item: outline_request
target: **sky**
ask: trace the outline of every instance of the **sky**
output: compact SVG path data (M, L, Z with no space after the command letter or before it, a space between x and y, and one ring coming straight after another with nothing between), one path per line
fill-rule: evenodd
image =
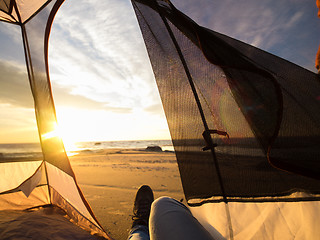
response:
M171 139L149 60L130 0L66 0L57 13L51 32L49 46L49 57L50 75L60 131L65 141L93 141ZM268 0L263 1L249 0L172 0L173 4L201 25L240 40L286 59L315 72L314 60L320 41L319 23L315 1L309 0ZM0 143L19 142L34 142L38 140L31 93L29 89L19 27L0 22Z

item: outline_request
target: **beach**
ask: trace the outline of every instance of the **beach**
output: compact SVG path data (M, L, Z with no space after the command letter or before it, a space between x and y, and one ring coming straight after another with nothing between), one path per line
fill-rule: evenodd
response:
M170 140L139 140L135 141L117 141L95 142L80 142L68 149L68 156L78 184L85 197L92 209L97 219L106 232L114 239L119 240L126 240L132 224L133 205L136 192L141 185L147 184L153 189L155 199L161 196L168 196L179 200L185 201L182 189L178 166L172 144ZM0 144L0 160L7 162L21 161L42 160L41 148L39 143L19 143L15 144ZM7 234L8 230L3 229L11 229L12 234L16 234L18 228L9 224L14 221L18 222L16 217L22 212L7 213L5 210L0 216L10 216L13 218L0 220L0 232ZM75 238L80 240L80 235ZM41 215L47 217L46 213ZM22 220L19 224L23 224Z
M177 162L174 153L169 151L156 152L148 151L144 149L103 149L95 152L89 151L84 151L77 155L69 157L71 164L76 176L77 181L98 220L107 233L111 235L114 239L121 240L126 239L132 223L132 213L133 203L137 189L143 184L147 184L153 189L155 198L162 196L169 196L184 202L182 189Z
M178 167L174 151L166 149L174 149L168 142L164 141L159 144L164 151L156 147L159 142L149 141L138 142L94 142L82 143L80 148L68 152L71 165L76 177L77 182L82 192L92 209L98 221L111 238L118 240L126 240L132 224L132 212L135 195L139 187L145 183L153 189L155 198L162 196L169 196L185 203ZM255 196L259 197L263 194L276 192L285 193L293 189L306 189L316 192L320 184L314 180L277 170L270 165L265 158L259 156L259 152L254 148L239 147L230 149L239 154L235 156L226 153L230 150L226 147L221 149L218 148L217 157L220 162L220 170L224 173L225 179L224 183L230 193L236 194L249 200L248 204L244 202L229 203L235 207L230 212L234 220L238 222L237 215L242 220L248 213L246 206L250 206L250 197ZM75 239L79 240L98 239L73 224L64 211L47 206L26 211L5 209L0 212L0 239L24 239L31 236L37 237L32 239ZM2 152L0 160L6 162L33 160L42 160L34 145L26 144L3 144L0 148ZM195 153L189 152L189 156L195 161L190 161L191 171L200 171L203 175L204 170L203 165L210 166L206 160L204 153L196 153L198 158L193 158ZM268 224L273 225L278 213L278 206L270 203L274 208L267 208ZM213 221L212 226L222 225L217 229L225 236L223 221L219 223ZM209 190L218 189L219 185L209 185L212 181L202 185ZM251 216L260 216L259 208L254 207L258 211ZM218 212L212 211L213 216L223 216ZM315 211L309 211L311 220ZM128 146L119 148L113 147L117 145ZM302 203L298 194L298 204ZM184 165L180 164L182 174ZM245 156L246 152L250 152L250 156ZM246 221L251 224L250 217ZM261 217L252 217L253 220ZM187 194L188 188L184 187ZM294 226L304 225L299 223ZM148 150L148 146L154 147ZM204 176L208 178L207 172ZM288 199L290 203L293 199Z

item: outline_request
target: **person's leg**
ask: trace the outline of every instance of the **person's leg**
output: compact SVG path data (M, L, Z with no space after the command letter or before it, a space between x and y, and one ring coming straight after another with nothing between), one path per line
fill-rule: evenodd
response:
M148 240L150 239L149 234L149 230L147 226L143 225L137 225L133 227L132 228L129 233L128 240Z
M201 240L210 240L214 239L210 235L191 213L189 209L183 204L171 198L167 197L161 197L154 201L151 207L151 211L149 223L149 228L150 238L153 240L192 240L196 239Z
M149 232L148 225L150 213L151 205L154 199L153 193L151 188L146 185L142 185L137 192L134 203L133 211L133 215L132 219L133 219L132 227L129 233L128 240L149 240Z

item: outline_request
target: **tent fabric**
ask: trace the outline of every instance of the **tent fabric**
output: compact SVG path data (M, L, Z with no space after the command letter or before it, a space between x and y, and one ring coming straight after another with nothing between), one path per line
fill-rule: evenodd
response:
M0 165L1 180L0 187L0 210L7 210L12 209L23 210L23 209L49 205L59 207L67 213L72 222L92 233L110 240L110 238L103 229L95 217L89 205L83 195L77 183L62 141L57 130L57 123L54 103L52 95L49 73L48 60L48 45L51 27L55 15L64 0L0 0L0 20L7 23L0 23L3 24L12 23L21 26L22 38L29 82L33 98L38 130L43 156L43 161L29 161L26 159L16 160L13 162L7 159L3 159Z
M313 239L319 235L319 220L317 216L319 212L320 130L319 76L285 60L244 43L200 26L173 6L169 0L131 0L134 8L144 39L161 97L176 154L185 196L193 214L215 239Z
M36 186L28 197L21 191L5 192L7 193L0 193L0 211L5 210L22 210L39 206L50 204L49 192L48 191L48 186Z
M17 11L19 12L21 18L21 22L23 23L28 19L31 17L40 10L41 10L42 7L51 2L52 1L44 0L27 0L29 1L23 0L16 0L15 3L17 7Z
M62 3L62 1L56 1L56 3L51 1L43 10L22 26L22 31L26 53L27 64L31 88L35 103L36 116L44 159L49 162L55 165L72 176L74 175L67 157L62 141L57 132L57 123L49 76L48 63L48 43L50 30L54 14Z
M316 194L307 196L304 200L316 199L319 192L320 122L319 90L320 92L319 76L285 60L246 44L200 26L174 7L170 1L160 0L132 0L145 42L158 86L176 153L185 195L189 203L198 204L208 201L290 201L295 198L293 192L304 191ZM204 148L212 151L201 151Z
M6 210L0 212L0 239L48 239L89 240L100 239L102 238L93 236L89 233L70 222L66 216L66 212L55 206L45 206L40 208L24 210L25 211L17 210Z
M37 169L33 175L22 183L18 188L20 190L24 193L27 198L30 195L34 188L35 188L40 185L40 186L45 184L46 181L45 176L45 171L44 164L40 164L42 165Z
M55 164L70 175L74 175L69 162L61 139L57 133L57 124L54 105L50 83L48 63L48 43L51 27L55 14L63 2L63 0L49 1L17 1L13 0L9 2L1 1L2 10L10 14L11 7L6 7L8 4L18 11L15 20L21 27L23 41L30 85L35 105L35 109L41 144L45 160ZM27 17L27 23L25 21Z
M42 162L43 161L32 161L28 162L15 162L1 163L0 166L0 192L4 192L18 187L21 184L27 179L32 176L35 172L40 166Z
M224 203L211 203L196 207L191 208L192 213L216 240L229 239L245 240L254 239L260 239L264 240L275 239L316 239L320 234L318 214L320 210L320 205L318 201L308 201L306 202L281 202L273 203L269 202L259 203L244 203L236 202L228 203L229 210L232 217L232 239L230 235L227 218Z
M51 194L52 198L54 201L54 206L57 206L64 210L72 221L74 223L78 226L84 229L93 235L105 238L106 239L111 239L109 235L105 233L105 231L99 225L91 223L93 222L84 216L85 215L79 214L78 210L75 205L70 204L67 200L60 195L56 190L52 188L51 190Z
M46 6L46 4L50 3L52 1L44 0L27 0L29 1L21 0L1 0L0 3L0 20L11 22L21 23L25 23L28 20L34 15L38 12L42 10L42 8Z
M98 225L89 213L78 192L74 178L65 173L49 163L46 163L46 165L48 173L48 180L50 184L50 187L54 189L65 199L73 206L77 206L77 210L84 216L97 225ZM53 197L52 201L55 202L55 200Z

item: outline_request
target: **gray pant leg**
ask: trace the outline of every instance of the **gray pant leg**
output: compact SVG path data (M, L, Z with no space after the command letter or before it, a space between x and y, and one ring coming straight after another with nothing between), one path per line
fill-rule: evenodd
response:
M191 213L189 209L183 204L171 198L165 197L161 197L154 201L151 207L151 213L149 221L149 225L150 239L153 240L210 240L214 239L210 235Z
M135 225L137 226L133 227L129 233L128 239L126 240L148 240L150 239L149 235L149 231L147 226L141 225Z

